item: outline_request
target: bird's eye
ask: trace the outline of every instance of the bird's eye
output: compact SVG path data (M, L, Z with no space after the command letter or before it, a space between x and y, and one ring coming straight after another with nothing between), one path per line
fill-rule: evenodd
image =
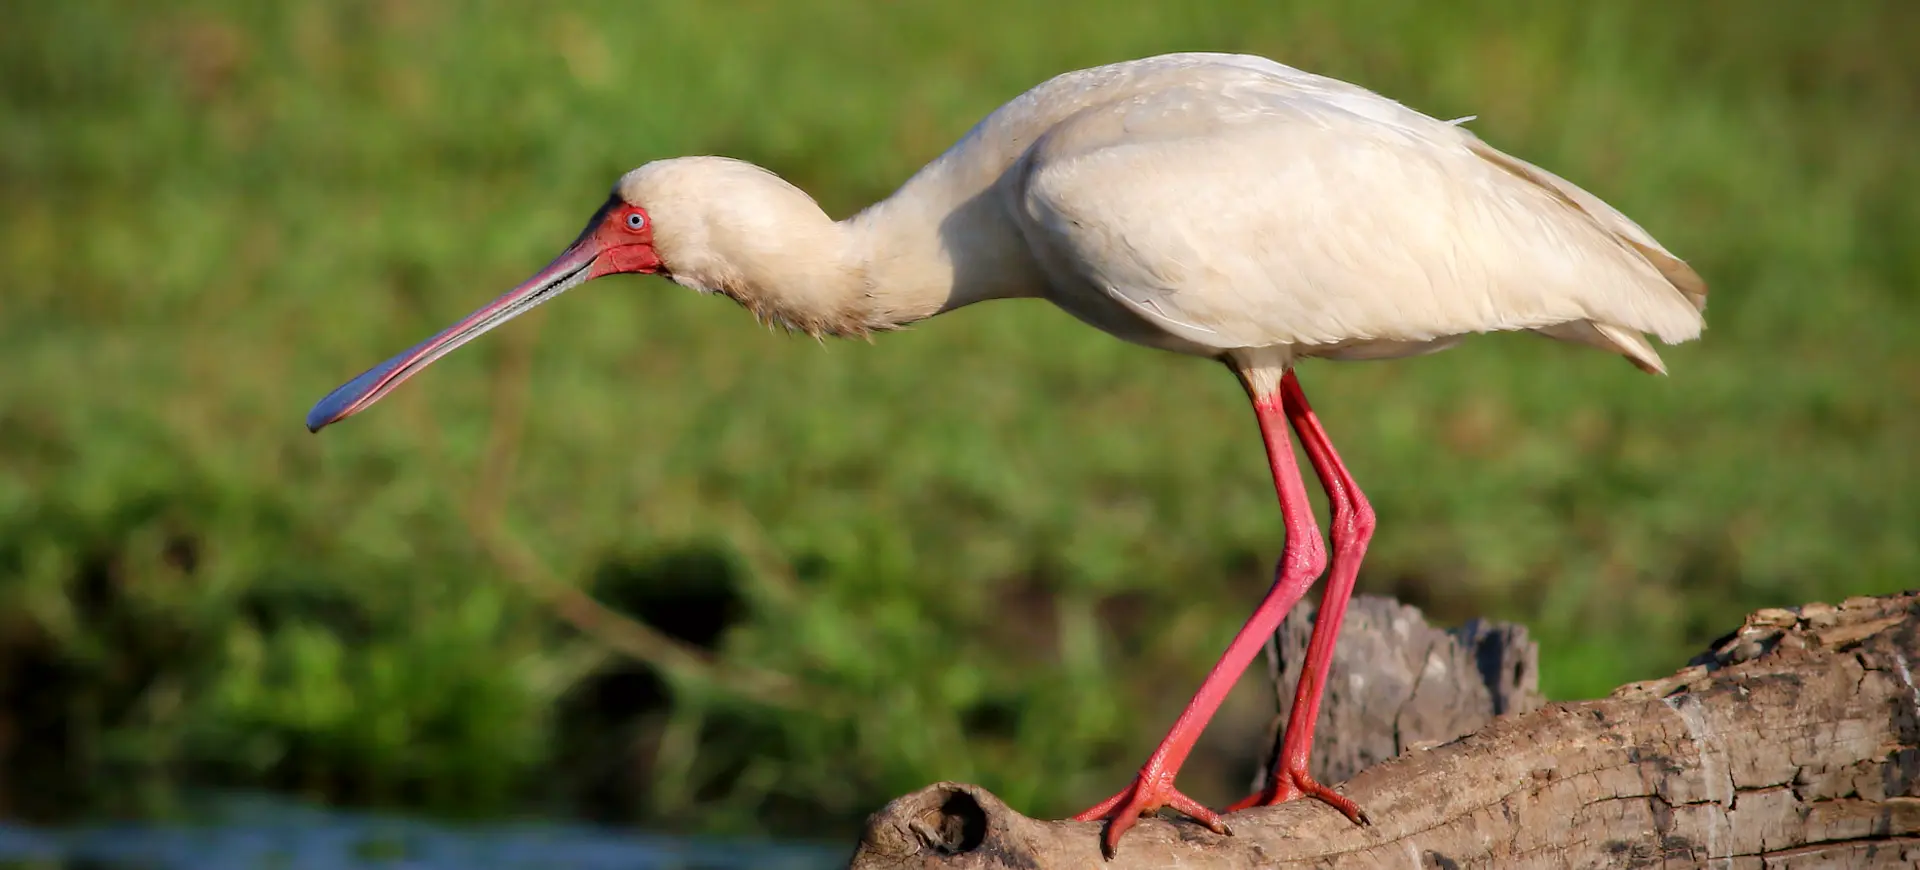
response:
M636 231L643 229L646 224L646 217L642 214L638 212L628 213L626 220L627 227L631 230Z

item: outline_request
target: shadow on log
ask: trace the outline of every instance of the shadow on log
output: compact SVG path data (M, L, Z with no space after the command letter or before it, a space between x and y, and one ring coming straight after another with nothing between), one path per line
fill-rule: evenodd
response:
M1113 861L1101 860L1097 824L1030 820L977 786L943 782L896 800L871 818L850 866L856 870L904 868L1057 868L1476 867L1920 867L1920 695L1912 671L1920 656L1920 595L1911 594L1755 612L1742 627L1672 677L1622 687L1604 700L1557 704L1503 716L1475 733L1430 749L1417 749L1363 771L1343 786L1375 819L1371 827L1356 827L1328 807L1304 801L1232 814L1233 836L1219 836L1184 820L1146 819L1127 835Z

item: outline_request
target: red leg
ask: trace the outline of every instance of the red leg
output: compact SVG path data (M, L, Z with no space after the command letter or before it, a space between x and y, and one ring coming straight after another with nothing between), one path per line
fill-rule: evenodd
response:
M1297 433L1330 499L1332 558L1327 582L1292 707L1274 778L1266 789L1232 806L1229 811L1260 805L1270 805L1309 795L1332 805L1359 825L1369 823L1365 813L1351 800L1314 781L1308 773L1308 763L1321 700L1339 628L1363 558L1375 526L1375 513L1338 457L1292 372L1288 371L1282 380L1281 391L1285 413Z
M1287 433L1285 403L1279 390L1262 396L1248 386L1269 458L1286 530L1286 540L1274 583L1257 609L1241 628L1169 732L1143 766L1133 785L1075 817L1080 821L1109 820L1102 843L1108 857L1113 854L1119 839L1142 815L1165 805L1188 815L1218 833L1229 832L1218 815L1174 789L1174 779L1201 732L1232 687L1286 615L1327 567L1327 556Z

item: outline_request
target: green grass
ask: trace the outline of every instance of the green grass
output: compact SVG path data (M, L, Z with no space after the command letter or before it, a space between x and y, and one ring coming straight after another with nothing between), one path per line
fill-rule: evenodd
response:
M771 336L730 305L652 279L608 278L449 358L365 416L313 438L299 424L313 399L522 278L571 238L619 171L660 156L715 152L762 162L843 215L882 195L999 103L1056 71L1175 49L1246 50L1366 85L1443 118L1476 113L1482 137L1606 196L1698 268L1713 288L1706 340L1664 352L1674 376L1655 380L1602 355L1522 337L1487 337L1440 356L1388 363L1307 365L1301 377L1381 518L1360 588L1399 595L1449 622L1480 615L1524 621L1541 641L1547 690L1573 698L1667 671L1750 609L1911 587L1920 562L1914 459L1920 432L1920 97L1919 8L1896 3L1255 3L583 3L558 6L437 0L278 4L21 3L0 31L0 550L0 673L16 802L49 770L79 799L148 807L182 783L265 785L350 802L481 813L593 805L610 817L681 829L839 833L887 797L940 777L979 780L1031 813L1067 813L1120 787L1261 592L1282 537L1258 439L1238 388L1217 365L1123 346L1036 302L983 305L865 345ZM718 666L642 669L561 622L538 594L557 580L712 649ZM1189 791L1219 801L1247 774L1201 759Z

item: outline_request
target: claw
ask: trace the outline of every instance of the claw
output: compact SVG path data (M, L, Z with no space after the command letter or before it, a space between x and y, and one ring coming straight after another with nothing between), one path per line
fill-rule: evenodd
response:
M1317 782L1304 770L1283 770L1268 788L1241 800L1228 808L1229 813L1257 806L1271 806L1304 797L1309 797L1325 803L1339 811L1355 824L1364 826L1372 824L1369 816L1352 800Z
M1218 814L1174 788L1170 778L1149 778L1142 775L1124 790L1073 817L1078 821L1106 821L1107 825L1102 837L1102 855L1110 861L1116 854L1120 838L1144 815L1162 807L1170 808L1189 817L1217 834L1230 836L1233 832Z

